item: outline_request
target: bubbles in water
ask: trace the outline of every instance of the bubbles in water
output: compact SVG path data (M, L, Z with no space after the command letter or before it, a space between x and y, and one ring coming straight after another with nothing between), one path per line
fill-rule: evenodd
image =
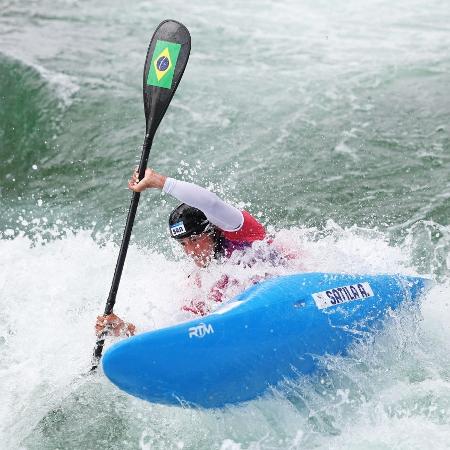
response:
M137 443L142 433L141 444L161 448L169 442L175 447L183 435L184 448L197 448L195 443L202 442L204 446L239 445L243 448L259 447L295 448L295 442L305 446L336 444L338 448L358 437L369 443L394 443L396 438L380 432L389 424L413 426L422 420L422 428L432 430L447 423L450 394L447 387L450 374L447 355L450 350L448 284L437 285L422 303L422 317L413 311L400 311L389 318L384 332L354 348L349 357L323 358L322 372L253 402L221 411L194 411L150 405L120 393L99 375L98 380L72 384L74 379L89 368L90 356L94 342L93 324L96 316L102 311L111 280L118 248L107 242L99 246L88 231L75 233L66 230L65 237L36 247L23 234L0 242L0 285L3 293L0 337L2 406L0 410L2 433L11 444L22 440L23 432L41 424L30 436L43 432L41 419L53 408L62 404L65 417L81 414L92 407L92 417L83 419L87 428L95 419L94 409L105 400L105 420L125 422L119 439ZM331 222L325 229L305 228L284 229L274 233L274 247L296 256L284 265L273 267L258 263L234 265L232 260L222 265L214 265L201 273L202 289L190 283L187 276L195 271L193 264L179 253L176 260L131 245L117 300L115 311L125 319L136 324L139 332L176 323L192 317L180 308L192 297L206 295L212 284L226 272L245 285L262 272L274 275L307 271L323 271L381 273L415 273L414 254L405 251L405 245L393 247L382 233L358 228L343 229ZM46 434L66 440L70 424L55 416L61 428L46 422ZM248 255L249 260L267 249L260 243ZM364 436L369 426L380 430L379 438ZM233 296L240 288L233 285L224 295ZM13 229L4 231L3 235L13 237ZM44 448L48 438L39 435ZM438 433L434 441L438 443L443 435ZM244 418L252 416L251 425ZM412 236L410 245L417 244ZM222 437L229 435L228 444Z

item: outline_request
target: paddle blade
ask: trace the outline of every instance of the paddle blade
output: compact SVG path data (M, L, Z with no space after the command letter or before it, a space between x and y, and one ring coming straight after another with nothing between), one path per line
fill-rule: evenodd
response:
M173 20L165 20L157 28L150 42L145 63L143 81L143 89L144 105L146 121L146 133L153 136L157 129L177 88L183 74L188 61L191 47L191 39L188 29L182 24Z

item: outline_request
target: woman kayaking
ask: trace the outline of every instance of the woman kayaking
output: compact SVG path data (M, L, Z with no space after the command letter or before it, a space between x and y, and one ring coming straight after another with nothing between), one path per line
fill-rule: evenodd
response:
M137 172L134 173L128 184L129 188L137 193L149 188L159 189L182 202L169 216L169 225L171 236L179 242L188 256L192 257L196 265L200 267L206 267L212 260L230 256L236 250L241 250L249 246L255 241L264 239L266 234L264 226L246 211L242 211L220 199L216 194L193 183L176 180L160 174L151 169L147 169L144 178L139 181Z
M143 179L139 180L137 171L135 171L128 183L128 187L135 192L142 192L147 189L159 189L182 202L169 216L169 228L171 236L182 246L184 251L195 263L200 269L209 265L213 260L220 261L231 257L232 253L250 248L253 242L263 240L266 236L265 227L247 211L238 209L222 200L214 193L196 184L178 180L160 174L152 169L147 168ZM98 335L107 327L116 337L122 334L131 335L135 333L134 325L126 323L113 313L109 316L97 316L96 331ZM222 301L224 287L233 282L228 275L224 275L211 290L210 297L217 302ZM209 311L204 300L196 300L182 308L195 314L206 315ZM201 281L197 276L195 281L198 285ZM278 258L272 254L271 259Z

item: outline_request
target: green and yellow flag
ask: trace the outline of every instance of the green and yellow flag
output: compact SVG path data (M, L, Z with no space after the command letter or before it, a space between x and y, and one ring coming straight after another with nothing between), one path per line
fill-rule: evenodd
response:
M147 79L147 85L155 86L170 89L172 86L172 82L175 68L181 46L181 44L158 40L155 46Z

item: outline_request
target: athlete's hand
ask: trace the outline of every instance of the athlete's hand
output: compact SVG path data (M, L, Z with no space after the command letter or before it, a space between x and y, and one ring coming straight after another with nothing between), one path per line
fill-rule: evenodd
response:
M98 316L96 322L95 329L97 336L98 336L105 331L109 334L111 334L117 337L122 335L127 336L132 336L135 334L136 328L132 323L127 323L114 314L110 314L105 316Z
M128 187L135 192L141 192L148 188L155 188L162 189L167 177L158 173L151 168L147 168L143 179L139 180L138 168L135 168L131 178L128 183Z

